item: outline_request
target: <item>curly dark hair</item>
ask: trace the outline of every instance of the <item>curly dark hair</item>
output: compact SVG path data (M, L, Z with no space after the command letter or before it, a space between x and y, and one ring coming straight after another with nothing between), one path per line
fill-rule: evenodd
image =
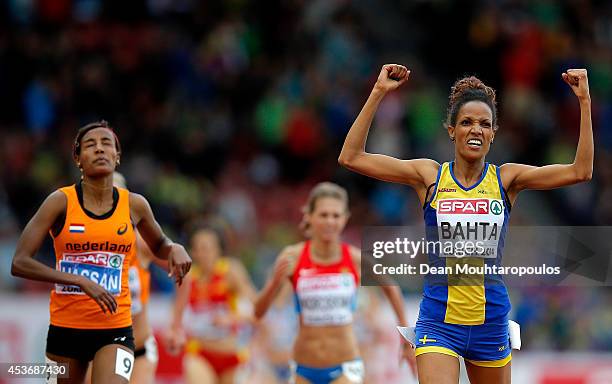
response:
M494 89L488 86L475 76L469 76L456 81L452 87L449 99L449 105L447 113L447 119L446 124L453 127L456 123L457 116L460 109L465 103L472 101L479 101L483 102L489 106L492 112L492 124L494 129L497 129L497 118L496 93Z

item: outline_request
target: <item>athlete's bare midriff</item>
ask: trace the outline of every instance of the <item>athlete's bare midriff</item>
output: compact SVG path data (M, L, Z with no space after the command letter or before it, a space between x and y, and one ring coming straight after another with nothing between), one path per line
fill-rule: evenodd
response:
M197 341L200 348L210 352L215 352L219 353L228 354L237 353L241 349L239 346L238 341L236 337L230 337L222 339L216 340L206 339L195 337L193 338Z
M337 365L360 357L357 340L354 334L352 324L340 326L322 326L312 327L301 325L293 349L295 363L311 367L322 368Z

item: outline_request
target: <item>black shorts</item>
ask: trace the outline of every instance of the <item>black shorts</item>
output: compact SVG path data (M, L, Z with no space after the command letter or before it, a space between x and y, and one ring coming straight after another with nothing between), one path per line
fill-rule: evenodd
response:
M46 352L52 354L59 356L77 359L81 361L89 361L93 360L95 353L104 346L112 344L117 344L125 346L133 352L135 348L132 327L109 329L83 329L69 328L50 325L47 338Z

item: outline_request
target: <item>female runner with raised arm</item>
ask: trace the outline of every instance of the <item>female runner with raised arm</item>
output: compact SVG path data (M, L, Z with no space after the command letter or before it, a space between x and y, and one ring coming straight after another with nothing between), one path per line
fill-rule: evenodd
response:
M374 116L380 102L388 92L396 89L408 79L410 72L402 65L391 64L383 66L372 92L348 133L339 158L340 164L356 172L381 180L406 184L414 188L424 209L424 217L429 240L438 240L438 228L442 222L453 226L480 225L488 228L488 235L495 228L496 258L466 257L463 262L500 265L503 242L511 207L520 191L531 189L552 189L590 180L593 166L593 144L589 90L586 69L571 69L561 75L577 97L581 112L580 133L574 162L570 164L558 164L539 167L521 164L509 163L498 167L484 161L498 129L495 91L474 76L458 80L452 88L448 110L447 127L449 138L454 144L454 161L441 163L430 159L401 160L380 154L372 154L365 151L366 139ZM510 305L507 291L500 276L480 276L479 284L429 284L426 278L416 329L416 351L419 382L423 384L457 383L459 376L458 356L464 357L469 378L473 384L511 383L510 361L511 357L508 339L508 316ZM429 254L429 263L440 266L460 262L455 258Z

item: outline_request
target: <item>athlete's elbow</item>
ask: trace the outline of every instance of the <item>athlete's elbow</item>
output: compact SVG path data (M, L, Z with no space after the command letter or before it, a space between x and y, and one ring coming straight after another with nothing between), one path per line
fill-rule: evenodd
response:
M262 303L256 302L255 303L253 309L253 317L255 318L255 322L261 320L264 316L266 312L266 308L265 307Z
M590 169L580 170L576 172L575 178L577 183L586 182L590 181L592 178L592 168Z
M587 172L589 173L584 173L584 174L580 176L580 182L587 182L591 180L592 178L592 172Z
M342 152L341 152L338 158L338 164L346 168L349 168L350 160L350 156L348 156L344 151Z
M23 271L24 269L23 265L19 257L14 257L11 264L11 275L17 277L23 277L24 275Z
M338 163L345 168L349 169L350 170L355 170L356 165L355 165L359 155L355 153L351 153L349 152L343 151L340 155L338 159Z
M588 182L592 179L593 167L592 161L588 162L589 161L576 161L570 165L572 172L573 170L574 183Z
M256 321L258 321L262 319L265 313L264 311L259 308L255 307L253 314L254 317Z

